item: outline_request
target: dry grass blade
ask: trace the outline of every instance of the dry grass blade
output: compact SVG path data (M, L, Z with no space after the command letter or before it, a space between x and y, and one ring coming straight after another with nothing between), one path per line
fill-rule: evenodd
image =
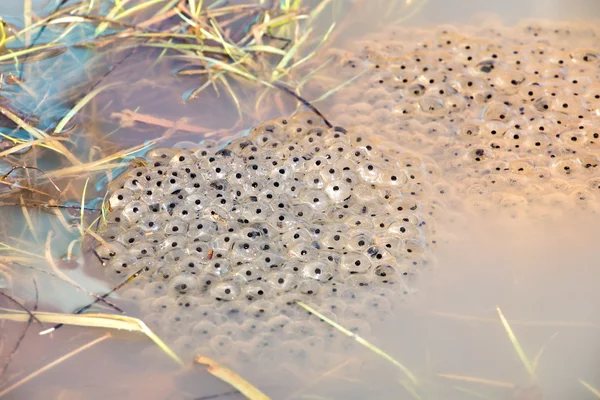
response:
M39 242L39 238L37 234L37 230L35 228L30 214L26 206L23 196L19 196L20 200L21 210L25 220L30 232L31 232L33 239L36 243Z
M402 370L404 374L408 377L412 384L417 385L418 381L415 375L406 367L379 348L371 344L366 340L333 321L323 315L309 306L299 301L296 301L297 304L306 310L312 313L336 329L355 340L376 354L390 362Z
M14 390L19 387L52 368L85 350L86 350L103 341L111 337L112 336L108 333L103 336L92 341L65 355L39 369L31 374L13 384L6 388L0 391L0 399Z
M84 173L113 170L125 165L122 163L111 163L111 161L128 157L135 153L156 145L156 141L151 141L146 144L135 146L129 149L117 152L100 160L84 164L64 168L48 172L47 176L51 178L73 176L79 176Z
M171 358L180 365L184 365L183 361L155 334L146 326L144 322L136 318L124 316L97 313L79 314L67 314L43 312L37 312L33 315L42 322L89 327L123 330L143 333L165 352ZM8 320L26 322L30 316L26 313L8 309L0 308L3 314L0 314L0 320ZM44 331L39 334L47 333Z
M510 320L510 324L513 326L517 325L522 326L553 327L570 327L591 328L600 329L600 324L587 322L569 321L547 321L539 320L541 321L529 320ZM435 311L430 311L429 314L440 317L466 321L498 324L502 322L494 318L483 318L474 316L450 313Z
M473 397L486 400L494 400L493 398L483 394L474 391L467 388L465 388L457 386L458 387L454 387L455 390L471 395Z
M514 389L516 387L513 383L488 379L476 377L460 375L452 374L448 374L438 373L437 376L447 379L466 382L482 384L488 386L501 387L510 389Z
M600 399L600 390L597 389L585 381L581 379L579 379L579 382L587 389L598 398Z
M558 336L558 332L555 332L543 345L538 352L534 358L532 364L532 365L535 372L538 368L541 357L544 353L549 344Z
M54 144L47 146L56 152L61 154L65 156L72 164L77 165L81 165L81 162L59 141L54 141L44 132L28 124L11 111L4 107L0 106L0 112L16 124L27 132L32 136L39 140L45 139Z
M521 360L529 375L532 380L535 380L535 370L526 355L520 344L517 339L508 322L505 318L499 306L497 306L496 309L500 319L503 325L516 352Z
M6 298L14 304L15 304L20 308L26 312L29 316L28 318L34 320L38 323L43 327L43 325L41 321L29 310L22 304L18 301L4 292L0 291L0 295Z
M145 267L132 274L131 276L108 292L102 295L97 297L94 301L88 304L77 309L73 314L80 314L85 312L100 301L105 301L105 299L113 293L117 291L132 281L140 275L145 269ZM62 324L57 324L50 330L45 331L48 332L58 329L64 325Z
M63 118L57 125L54 131L55 135L61 133L65 127L74 116L90 101L99 94L104 91L113 87L115 87L122 84L119 81L114 83L110 84L97 88L89 93L80 100Z
M207 366L208 372L214 376L229 384L236 389L246 397L251 400L269 400L269 397L233 371L211 359L203 356L198 356L194 359L194 363Z

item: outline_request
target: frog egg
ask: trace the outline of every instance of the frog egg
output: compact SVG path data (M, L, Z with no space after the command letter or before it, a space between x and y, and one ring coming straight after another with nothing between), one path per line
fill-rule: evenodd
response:
M175 352L184 358L188 358L192 355L196 356L195 352L198 342L197 338L193 336L181 336L174 341L173 346Z
M348 252L342 256L340 266L342 270L348 273L353 274L361 274L367 272L371 267L371 260L366 255L356 252Z
M134 200L127 203L123 208L122 215L125 219L131 223L135 223L141 218L148 213L148 206L143 201Z
M360 273L353 273L347 277L344 281L345 284L350 287L365 288L369 287L373 284L373 279L370 274Z
M446 102L441 98L433 96L429 96L419 100L417 104L418 104L418 110L423 114L430 118L440 117L447 113L446 106Z
M199 308L202 303L199 297L187 294L177 298L176 303L179 308L188 312L194 311Z
M285 331L287 326L292 322L290 318L286 316L282 315L276 315L268 320L265 324L266 331L272 334L277 335L281 335Z
M317 172L309 172L304 175L302 179L302 183L309 189L321 189L325 186L325 182L322 178L320 174Z
M142 239L142 235L135 231L129 230L127 231L121 231L116 240L125 246L130 247L137 243L135 242L140 242Z
M141 241L134 244L129 250L131 254L139 258L144 257L153 257L155 253L155 249L152 243L145 241Z
M265 300L258 300L251 303L246 307L245 311L245 315L252 318L261 320L266 321L270 320L276 313L276 308L272 301Z
M336 181L340 180L342 177L342 170L335 167L335 165L328 164L322 166L318 171L321 178L325 184Z
M233 302L224 302L217 305L217 310L220 316L222 316L223 321L219 323L222 324L226 322L233 322L237 324L241 323L243 319L244 315L244 310L247 303L235 301Z
M347 201L351 197L352 193L352 185L348 184L347 182L342 180L333 181L328 184L325 189L325 192L329 198L334 203L341 203ZM314 198L313 201L314 204Z
M186 204L178 204L173 209L171 213L172 216L180 219L185 222L192 222L197 218L198 214L196 207Z
M403 238L408 238L419 237L420 233L417 227L412 223L404 220L400 220L391 223L386 232L390 235Z
M135 256L129 255L124 253L117 256L109 262L106 266L106 270L109 275L113 276L118 275L122 275L126 276L131 273L138 272L133 270L132 266L134 265L137 260Z
M187 229L187 236L195 241L207 242L211 240L216 233L217 227L216 223L210 220L205 218L201 218L190 222Z
M240 208L240 217L246 220L250 223L258 223L262 222L271 215L273 214L273 208L268 204L264 202L259 201L253 202L241 205Z
M264 227L260 224L256 224L250 227L241 229L239 235L242 239L243 238L248 241L255 242L262 240L263 236L267 235L270 231L268 224L267 223Z
M242 294L245 299L250 302L259 300L267 297L269 292L268 287L266 283L261 281L255 281L251 282L243 286Z
M183 335L191 334L193 319L189 316L187 316L183 313L177 308L174 310L168 311L163 315L162 320L162 326L168 327L168 330L166 330L167 337L175 339Z
M359 208L366 207L366 204L374 202L380 200L376 192L371 185L365 184L356 184L353 189L352 194L352 199L355 200L355 204L350 208L354 209ZM359 212L356 213L360 215L365 213Z
M351 332L360 337L365 337L369 335L371 331L370 325L365 320L359 319L350 319L344 321L343 325Z
M223 355L224 354L228 354L234 347L234 343L233 339L225 335L219 334L209 339L209 345L212 350L217 354Z
M303 280L299 282L298 287L298 292L306 295L315 296L319 294L321 286L321 284L316 281L311 279L312 280Z
M137 304L141 303L146 297L145 292L141 289L136 288L132 288L124 291L120 296L121 299L126 300L133 302Z
M314 241L309 243L304 242L300 242L296 244L288 249L288 255L293 258L297 258L302 261L310 261L316 258L321 247L321 243Z
M322 307L324 311L327 311L336 315L342 315L344 310L346 307L346 302L342 299L334 297L330 297L325 299L322 303Z
M164 314L171 311L176 309L177 303L175 299L171 296L166 296L164 295L154 299L150 305L149 311L153 313L160 313ZM148 293L145 291L146 295Z
M254 281L263 279L265 273L259 267L253 264L245 263L241 263L240 265L236 266L235 279L239 282L243 284Z
M152 149L147 152L145 156L150 160L154 161L158 161L162 163L166 163L174 157L176 150L168 148L155 148L157 149Z
M247 340L257 337L260 333L265 331L265 322L261 320L252 319L248 319L241 323L240 328L240 332L243 338Z
M222 277L228 275L232 270L231 264L229 260L217 258L214 258L202 267L205 272L217 277Z
M318 261L315 261L304 264L301 269L301 275L303 278L307 278L315 280L321 282L326 282L332 279L334 274L335 270L332 266L323 262Z
M159 244L159 248L163 253L185 248L187 244L187 240L185 236L181 235L172 235L167 237Z
M126 189L119 189L112 194L109 198L109 207L111 210L115 210L124 208L128 203L134 200L135 196L133 191Z
M554 162L552 166L553 171L559 176L568 176L573 175L579 172L581 168L581 165L578 159L566 157Z
M140 231L146 233L151 232L155 232L163 229L167 222L167 220L164 216L157 214L152 213L143 215L138 221L136 225Z
M152 298L156 298L167 295L168 288L167 283L161 280L157 280L159 281L154 281L147 284L143 289L147 296Z
M154 279L159 280L164 282L168 282L172 279L176 277L180 272L173 266L166 266L166 265L158 268L152 275Z
M292 248L297 245L300 244L308 243L312 241L312 236L310 232L306 229L302 228L298 228L293 230L288 231L282 234L280 238L281 242L285 247Z
M144 275L148 272L151 274L157 269L161 266L161 263L157 260L151 257L144 257L135 261L131 269L133 271L139 271L143 269ZM142 280L138 278L134 281L134 284L138 279L141 283Z
M274 271L266 276L265 281L273 288L279 291L287 292L295 288L297 284L297 280L295 276L291 272L287 271Z
M374 281L386 284L392 285L398 282L400 276L396 269L390 264L383 263L383 264L376 265L373 269Z
M358 215L354 214L347 217L344 222L349 228L359 228L368 230L373 229L374 225L373 223L373 219L368 217L364 215Z
M231 255L232 259L239 261L251 261L259 251L260 249L257 243L249 240L236 240L232 248Z
M347 239L341 229L336 231L330 230L326 231L321 237L321 242L324 247L330 250L340 250L344 248L347 244Z
M411 255L423 254L426 250L426 248L419 240L411 239L405 239L403 243L403 250L407 253Z
M363 296L362 295L358 302L354 304L347 305L344 309L342 315L340 315L340 319L345 322L349 319L354 319L367 320L370 316L369 310L367 308L364 302Z
M254 261L254 262L259 269L266 271L273 269L279 268L285 263L292 262L286 257L281 255L274 251L281 251L273 249L274 252L270 252L269 250L263 251L260 254Z
M355 252L360 252L364 251L373 244L373 235L369 231L363 230L356 230L350 234L351 236L346 247L348 249Z
M167 235L181 235L187 233L188 229L188 224L184 221L180 219L176 218L172 218L164 225L163 232Z
M293 360L294 364L305 362L308 358L307 350L296 340L286 340L278 346L278 350L282 353L280 354L287 359Z
M359 164L356 171L357 171L359 177L364 181L368 183L376 183L381 180L381 176L383 172L383 170L380 165L376 163L371 161L367 161L367 162Z
M238 324L234 322L227 322L218 326L218 334L228 337L235 341L237 346L240 339L242 339L242 333L240 332L240 328Z
M403 241L400 237L394 236L383 236L375 239L376 245L384 249L392 254L399 254L403 246Z
M297 220L294 215L286 211L276 211L271 215L267 218L267 222L271 225L278 231L282 233L286 232L295 228L298 224Z
M176 248L178 249L164 250L158 253L160 259L166 264L176 264L182 259L188 256L187 249L183 248Z
M216 300L223 301L231 301L237 298L241 291L239 286L236 282L230 281L225 282L220 282L215 284L211 289L211 294Z
M409 180L405 172L399 171L384 170L381 175L378 183L388 186L401 186L405 184Z
M316 214L312 207L306 204L294 204L289 211L292 214L297 218L302 221L306 221L307 222L311 221L315 218Z

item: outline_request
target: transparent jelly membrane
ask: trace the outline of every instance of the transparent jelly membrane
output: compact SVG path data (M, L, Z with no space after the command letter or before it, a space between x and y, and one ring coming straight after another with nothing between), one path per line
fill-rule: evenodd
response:
M330 75L354 81L338 91L329 109L320 109L334 121L340 121L358 131L375 127L381 136L435 159L451 186L464 200L459 204L475 215L495 213L514 218L523 214L557 217L578 209L598 213L598 188L583 190L586 183L600 177L598 149L600 143L599 32L596 26L584 23L574 26L559 22L527 21L515 26L506 26L496 23L485 26L440 27L431 29L393 28L355 42L350 49L332 50L331 54L337 61ZM557 186L566 201L557 202ZM369 176L361 165L362 179Z
M368 334L370 320L381 320L406 293L412 276L435 265L430 245L436 238L436 228L428 202L439 197L436 185L444 184L433 160L376 137L371 131L326 127L320 118L309 113L267 122L253 128L247 136L234 140L221 149L203 146L196 149L158 148L147 152L148 166L129 170L113 183L107 199L108 219L98 232L108 242L95 250L105 262L106 273L119 282L142 268L134 289L125 290L121 296L140 304L141 315L185 357L202 351L237 360L274 359L282 348L297 362L305 362L331 346L325 343L339 337L328 324L296 305L298 299L314 307L332 320L347 324L352 331Z

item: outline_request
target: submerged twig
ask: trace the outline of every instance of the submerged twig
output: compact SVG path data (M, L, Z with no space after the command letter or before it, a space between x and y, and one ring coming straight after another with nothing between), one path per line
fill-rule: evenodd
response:
M21 169L31 169L36 170L42 173L50 182L55 189L60 193L63 193L60 189L54 182L44 171L39 168L30 166L14 166L5 174L1 177L0 176L0 181L4 181L10 174L16 170Z
M4 376L14 356L18 351L22 342L24 339L28 330L35 317L32 313L27 322L27 324L23 330L23 331L15 344L14 348L8 356L0 372L0 379ZM33 282L35 291L35 301L33 309L34 312L37 311L39 302L39 293L36 281L33 278Z
M0 290L0 295L6 298L23 310L28 313L29 317L34 320L39 324L43 326L42 322L28 309L21 303L9 295L1 291Z
M300 96L295 92L283 85L275 81L274 86L287 93L295 98L304 105L316 114L323 119L324 123L330 128L334 127L321 112L314 106L309 102Z
M314 309L300 301L296 301L297 304L308 311L346 335L350 337L376 354L390 362L401 370L408 377L412 384L417 385L418 381L415 375L406 367L389 355L379 348L373 345L361 337L328 318Z
M120 289L127 284L132 281L140 275L145 269L145 267L136 272L124 281L108 292L98 297L92 302L85 306L79 308L79 309L75 310L73 314L79 314L83 313L99 302L104 300L110 295ZM60 323L42 333L47 334L58 329L65 324Z

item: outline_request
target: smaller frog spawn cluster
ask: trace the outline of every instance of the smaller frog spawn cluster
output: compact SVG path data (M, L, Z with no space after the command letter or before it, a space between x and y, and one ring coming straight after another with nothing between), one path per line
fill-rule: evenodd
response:
M270 324L270 319L290 308L297 308L293 299L329 309L332 318L352 316L348 323L364 324L366 311L370 309L376 319L388 309L389 290L399 296L407 293L411 277L433 262L430 246L435 240L434 214L441 206L432 196L438 178L435 165L390 143L378 143L362 132L348 132L342 128L326 128L320 119L309 114L291 118L282 118L253 128L247 137L239 138L218 150L208 143L197 149L156 149L147 153L147 166L130 170L114 184L108 199L107 225L99 232L106 242L95 250L104 259L107 273L121 281L141 269L142 274L134 280L136 286L126 296L138 299L157 330L170 338L183 337L193 343L209 343L195 331L214 333L224 323L235 337L247 328L241 315ZM209 321L196 311L197 306L206 311L219 310L220 316ZM291 336L302 333L297 327L290 331Z
M600 34L596 27L585 26L569 29L557 23L524 23L513 28L491 23L483 27L446 27L427 30L395 29L362 41L354 53L338 53L338 72L345 79L361 74L354 83L338 93L339 102L330 113L340 116L340 123L361 126L378 126L385 136L434 158L456 187L460 189L471 209L483 211L505 210L512 215L539 213L545 215L579 209L597 211L600 173Z

